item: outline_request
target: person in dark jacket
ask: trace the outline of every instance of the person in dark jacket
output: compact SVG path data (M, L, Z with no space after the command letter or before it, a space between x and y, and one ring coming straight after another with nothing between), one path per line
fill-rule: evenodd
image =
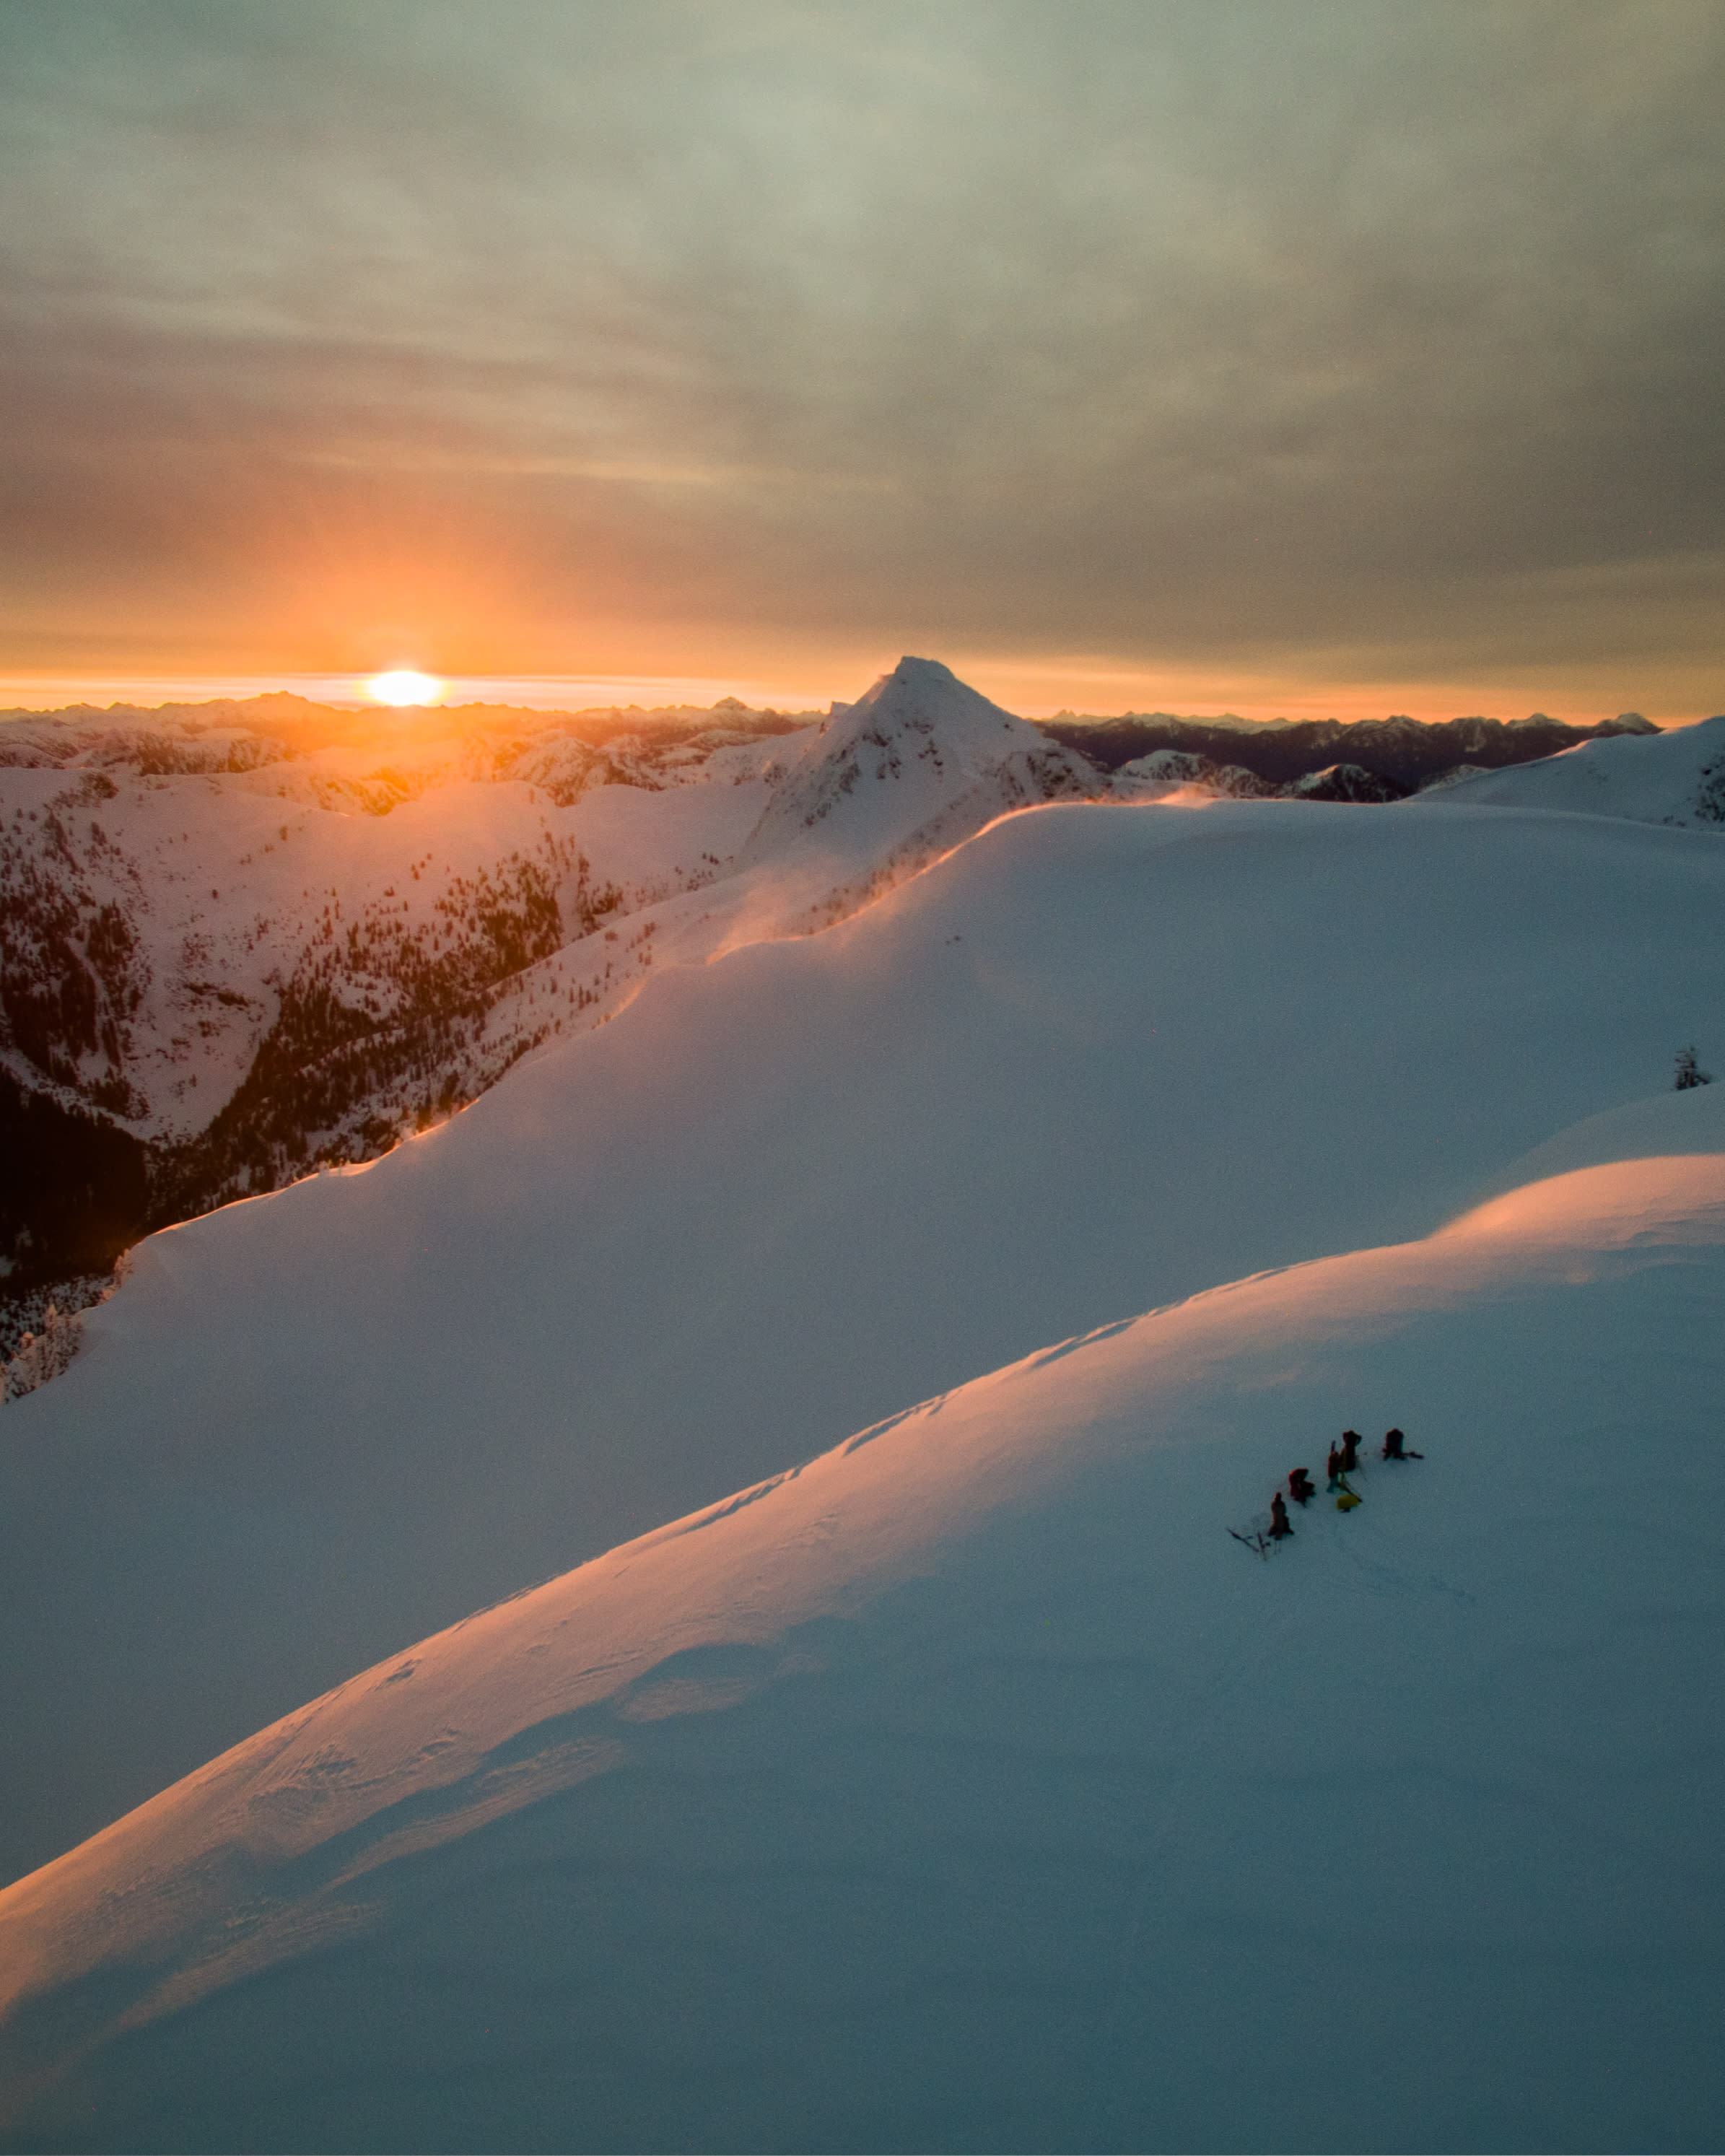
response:
M1343 1432L1341 1451L1342 1471L1345 1474L1356 1471L1358 1465L1358 1449L1363 1440L1360 1433L1349 1430Z
M1315 1490L1308 1471L1301 1466L1290 1472L1288 1478L1288 1494L1303 1507L1315 1495Z
M1381 1455L1384 1460L1405 1460L1423 1459L1423 1454L1405 1449L1404 1433L1397 1427L1386 1431Z
M1289 1521L1286 1502L1281 1493L1277 1491L1271 1499L1270 1536L1273 1541L1291 1537L1293 1532Z

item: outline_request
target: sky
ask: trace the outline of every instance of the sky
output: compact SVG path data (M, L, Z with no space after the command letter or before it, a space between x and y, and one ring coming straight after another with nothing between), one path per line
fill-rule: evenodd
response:
M0 0L0 701L162 685L339 687L390 665L560 700L571 683L803 703L855 696L904 651L941 658L1014 708L1376 714L1701 717L1725 708L1725 9L1714 0L1050 0L849 4L304 0Z

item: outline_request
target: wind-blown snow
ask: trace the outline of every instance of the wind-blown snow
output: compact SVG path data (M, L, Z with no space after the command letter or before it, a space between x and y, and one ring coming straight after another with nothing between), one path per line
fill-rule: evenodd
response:
M0 1898L12 2146L518 2148L1710 2146L1725 2090L1716 2025L1724 1866L1714 1829L1725 1738L1704 1702L1725 1638L1725 1467L1712 1414L1725 1370L1725 1153L1599 1166L1502 1197L1426 1240L1269 1274L1030 1357L392 1658L243 1745ZM1301 1513L1294 1542L1261 1566L1220 1532L1347 1419L1375 1428L1404 1420L1424 1461L1364 1468L1361 1512Z

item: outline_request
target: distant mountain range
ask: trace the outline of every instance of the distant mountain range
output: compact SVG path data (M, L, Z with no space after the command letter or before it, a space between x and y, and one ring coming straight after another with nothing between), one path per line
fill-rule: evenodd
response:
M1471 716L1431 724L1395 715L1381 721L1276 721L1256 726L1237 720L1201 721L1159 714L1096 719L1063 716L1040 722L1042 730L1109 773L1158 752L1169 751L1202 759L1219 769L1248 773L1267 789L1287 789L1334 767L1351 767L1378 783L1374 789L1332 792L1307 787L1304 798L1392 800L1409 795L1461 766L1494 770L1552 756L1589 740L1621 734L1656 735L1661 730L1639 714L1629 713L1589 727L1570 725L1539 713L1513 722Z
M700 963L736 942L830 927L1009 810L1057 800L1224 797L1378 803L1585 743L1660 732L1634 714L1588 729L1545 719L1250 725L1166 716L1026 722L975 693L937 662L908 658L855 702L821 713L751 710L742 704L557 713L490 705L405 715L326 707L286 694L201 705L0 714L0 1363L54 1303L75 1309L103 1291L116 1255L146 1232L285 1184L316 1168L370 1161L478 1097L524 1055L614 1017L638 992L657 957ZM1656 795L1676 749L1659 738L1620 744L1651 756Z

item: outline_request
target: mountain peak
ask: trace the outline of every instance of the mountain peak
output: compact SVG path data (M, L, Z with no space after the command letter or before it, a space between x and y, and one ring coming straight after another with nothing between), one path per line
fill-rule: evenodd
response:
M907 684L926 681L951 684L961 688L968 688L947 665L937 660L905 654L891 675L881 678L901 680Z
M849 706L838 706L785 778L738 859L747 863L812 840L825 854L853 854L876 863L913 839L919 852L951 845L1005 810L1060 797L1085 797L1097 791L1094 776L1071 752L1047 741L1039 729L988 699L937 660L906 654Z
M896 721L916 713L948 726L980 723L998 731L1021 732L1029 742L1041 740L1039 732L962 680L949 667L937 660L906 654L849 707L851 714L866 714L874 721L888 713Z

